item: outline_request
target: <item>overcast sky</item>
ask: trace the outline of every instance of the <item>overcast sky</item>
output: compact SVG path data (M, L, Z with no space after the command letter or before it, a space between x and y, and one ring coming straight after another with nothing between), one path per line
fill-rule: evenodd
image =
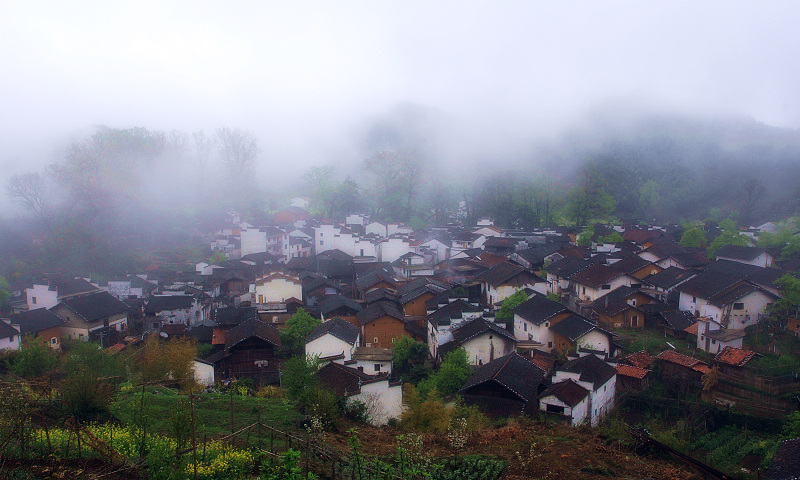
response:
M261 173L289 165L325 164L346 157L357 130L403 101L418 104L485 133L487 146L505 138L546 135L597 105L618 100L645 104L650 108L748 116L775 126L800 127L799 2L671 1L544 1L471 2L364 1L278 2L255 1L105 2L6 2L0 22L0 150L0 181L4 186L7 174L40 169L40 165L59 159L58 146L89 131L92 125L191 130L228 126L252 130L262 143Z

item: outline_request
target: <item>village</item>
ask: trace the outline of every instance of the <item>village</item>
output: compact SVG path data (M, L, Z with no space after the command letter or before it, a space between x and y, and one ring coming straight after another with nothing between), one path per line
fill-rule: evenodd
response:
M752 366L759 357L782 355L776 343L747 345L748 331L768 327L794 334L799 326L793 314L779 322L770 309L783 295L779 281L797 262L777 263L779 253L755 246L760 234L776 232L774 223L741 230L751 246L723 245L711 261L700 248L682 247L674 226L594 225L590 240L579 229L562 227L520 231L500 229L487 217L472 226L450 225L415 232L405 224L376 222L361 214L348 215L343 222L320 221L299 205L275 214L270 225L251 225L232 212L228 221L201 233L218 261L197 263L193 272L161 269L95 283L89 278L54 276L12 292L13 313L0 324L0 349L18 349L25 334L35 336L57 351L66 338L96 341L113 353L155 331L165 339L187 336L212 346L193 365L195 379L206 387L250 377L256 385L281 383L281 330L299 309L321 321L306 337L304 353L320 360L319 378L341 397L375 403L369 422L379 426L400 418L404 410L402 377L394 373L394 345L404 337L426 344L428 365L439 365L452 350L463 348L474 372L453 396L495 418L540 412L571 426L598 425L626 395L647 390L657 378L674 397L698 396L711 405L778 419L796 410L800 383L795 372L776 373ZM643 334L662 339L663 351L646 351L647 343L633 341Z

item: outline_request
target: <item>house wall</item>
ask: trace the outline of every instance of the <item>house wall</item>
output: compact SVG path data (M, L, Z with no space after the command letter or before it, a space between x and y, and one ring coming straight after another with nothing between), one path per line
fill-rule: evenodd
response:
M425 247L436 254L433 263L437 263L447 259L450 257L450 246L447 245L437 240L430 240L421 244L420 243L420 247ZM414 253L420 253L418 250Z
M717 260L727 260L736 262L744 264L752 265L760 267L768 267L772 266L773 260L772 256L765 252L760 255L754 259L749 261L744 260L735 258L721 256L717 256Z
M707 300L700 297L693 296L684 292L680 292L679 301L679 310L692 312L696 316L711 316L704 312L708 311L710 313L716 313L717 317L716 316L717 321L719 317L719 309L713 306L711 306ZM707 309L708 306L712 308Z
M363 372L370 375L374 375L378 374L387 373L391 374L392 370L392 361L380 361L372 359L359 359L356 363L356 368L363 370Z
M54 349L59 349L61 344L61 340L62 334L60 326L53 327L36 332L36 336L46 341L49 346Z
M402 256L412 251L409 242L403 238L389 238L380 243L380 256L379 260L383 262L393 262L397 260Z
M387 227L379 222L373 222L366 225L365 229L365 233L368 235L372 234L376 235L380 237L387 237Z
M267 238L266 231L256 228L249 228L245 229L242 229L240 234L241 250L241 255L243 256L255 253L260 253L267 252Z
M567 313L561 313L554 316L540 325L537 325L524 319L517 314L514 315L514 334L518 341L536 341L543 344L548 349L553 348L555 338L554 334L549 328L551 324L556 323L571 314Z
M118 299L122 300L128 298L128 296L132 294L131 283L128 279L124 281L108 281L108 285L105 290L112 295Z
M592 330L577 340L577 346L591 349L604 351L610 354L611 350L610 347L611 347L609 338L606 334L596 330Z
M764 312L767 306L773 301L772 298L759 291L755 291L745 296L734 303L743 303L743 309L738 309L731 308L729 318L730 322L728 328L739 329L743 329L758 322L758 315Z
M616 374L603 385L592 391L591 396L591 406L593 410L591 413L591 425L595 426L607 415L613 410L615 404L616 392Z
M330 334L327 334L312 341L305 344L305 351L306 355L316 355L320 357L328 357L344 353L344 360L349 361L352 357L355 346L348 343Z
M411 336L405 328L405 324L401 321L390 316L385 315L361 327L363 335L362 342L365 346L388 348L393 348L393 340L405 336Z
M192 366L192 373L195 380L198 383L205 386L211 386L215 384L214 366L206 363L194 360Z
M57 305L58 302L57 297L57 292L49 290L49 285L44 285L34 284L32 288L26 288L28 309L31 310L38 308L51 308Z
M0 350L19 350L20 346L20 342L21 338L19 334L15 334L5 338L0 338Z
M473 365L482 365L495 359L506 355L514 351L515 344L508 339L500 336L496 334L488 332L468 340L461 345L467 352L469 362Z
M282 302L291 297L302 299L302 286L300 282L296 282L282 278L273 278L263 283L254 285L254 297L257 304L264 304L270 302Z
M399 418L402 413L402 385L396 385L390 386L388 380L362 385L360 393L349 398L351 399L363 402L368 405L368 409L372 414L368 421L373 425L378 426L387 424L390 418Z
M427 315L427 311L426 302L435 296L432 292L427 292L412 300L403 305L403 311L406 316L422 316Z
M588 410L589 396L586 397L573 408L560 400L554 395L548 395L539 399L539 410L546 412L547 410L547 404L564 408L564 415L570 418L570 426L577 426L583 423L586 418Z
M597 289L577 283L575 283L575 293L580 299L588 301L594 301L598 298L622 286L629 286L633 283L639 283L638 280L627 275L623 275L612 280L607 284L610 288L604 289L601 287Z

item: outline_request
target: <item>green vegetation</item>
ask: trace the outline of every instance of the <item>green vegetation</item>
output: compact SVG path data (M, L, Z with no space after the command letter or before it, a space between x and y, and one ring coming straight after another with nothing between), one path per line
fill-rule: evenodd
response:
M706 248L706 241L705 232L701 224L686 228L680 239L679 245L683 247L698 248Z
M746 237L740 234L738 228L733 220L723 220L719 225L723 232L709 244L707 250L708 256L713 258L717 250L724 245L749 246L751 244Z
M284 347L298 352L304 348L305 340L314 328L321 324L321 320L314 317L302 308L298 308L296 313L286 322L286 326L281 332L281 340Z
M20 350L12 355L8 361L11 372L23 378L31 379L40 377L54 369L58 363L58 358L53 350L42 340L28 333L22 340Z
M430 354L429 348L425 343L413 340L411 337L403 336L395 342L394 346L393 361L395 374L403 377L404 381L410 382L415 384L428 377L432 370L426 363Z
M418 391L423 395L430 391L435 390L445 396L450 395L458 391L471 375L472 369L469 363L466 350L460 347L448 353L438 370L427 378L419 382L417 386Z
M528 300L528 296L523 290L519 290L505 299L496 314L496 322L504 322L507 329L511 330L513 327L513 309L522 303Z

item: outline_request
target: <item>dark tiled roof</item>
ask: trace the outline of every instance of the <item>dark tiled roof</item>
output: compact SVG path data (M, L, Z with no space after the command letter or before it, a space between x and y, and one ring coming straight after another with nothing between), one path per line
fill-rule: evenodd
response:
M545 257L557 252L561 246L557 244L550 243L540 245L532 246L528 249L516 252L517 256L518 255L534 266L542 265L545 261Z
M36 334L34 333L50 328L64 324L65 321L49 310L44 308L31 310L14 315L10 319L10 323L20 326L20 333L24 335L28 333Z
M635 255L631 255L611 264L612 267L623 272L624 273L631 274L644 268L653 263Z
M360 329L339 317L335 317L315 327L306 339L306 343L313 341L327 334L329 334L352 345L356 343L360 333Z
M748 280L761 286L774 288L776 287L774 282L786 273L784 270L771 267L759 267L729 260L720 259L710 263L705 267L705 271L713 271L728 274L739 278Z
M257 307L223 307L221 308L217 308L214 313L214 320L217 326L223 326L238 325L249 319L258 319Z
M613 267L601 264L595 264L571 276L570 279L574 282L594 288L598 288L623 275L625 275L625 273Z
M321 287L328 287L332 288L338 292L342 292L342 286L339 284L324 277L321 276L305 277L302 282L302 288L304 293L313 291Z
M569 312L568 308L562 304L549 299L543 295L537 294L513 309L514 314L519 315L524 319L538 325L550 318L560 313Z
M637 289L627 286L622 286L598 298L591 306L596 312L604 313L609 316L613 316L618 314L629 308L638 308L629 304L628 301L632 296L637 294L645 296L652 299L649 295L641 292Z
M676 253L669 256L676 261L681 265L687 268L697 268L702 267L710 262L703 254L696 252L686 252L682 253Z
M370 291L364 294L364 301L368 304L374 303L380 301L388 301L394 303L398 303L398 298L395 292L383 287L381 287Z
M673 266L672 266L656 274L647 276L643 280L643 282L668 290L696 275L696 273Z
M458 393L466 393L471 388L487 382L495 382L519 397L522 401L527 402L537 397L537 391L544 378L544 371L530 360L515 352L492 361L480 367L460 389Z
M464 312L471 313L482 312L481 308L470 304L461 299L458 299L438 309L434 312L428 315L428 321L437 326L451 324L453 319L461 319Z
M747 261L755 260L759 256L765 253L764 248L755 247L732 245L724 245L718 249L715 253L717 257L723 257L737 259Z
M510 333L504 328L492 322L487 321L483 318L479 317L459 327L452 332L454 339L460 344L485 333L493 333L512 341L516 343L516 337Z
M397 288L397 294L402 297L418 291L423 288L428 288L439 293L449 289L451 285L428 277L421 277L412 280L402 285Z
M755 291L760 291L774 298L773 294L766 292L755 286L748 283L743 283L719 295L714 296L713 298L709 299L710 303L719 307L730 304Z
M690 295L699 297L707 300L712 298L724 291L732 287L742 280L734 276L719 272L709 271L705 271L690 279L678 287L679 291Z
M364 290L382 282L385 282L394 287L396 283L392 276L389 273L382 269L376 269L370 271L364 275L357 278L355 282L356 286L361 290Z
M592 261L581 258L567 257L553 263L547 267L547 273L563 278L567 278L587 268L593 264Z
M377 302L370 305L356 314L361 325L367 324L382 316L387 315L404 322L404 315L389 302L381 301L382 302Z
M107 292L97 292L99 293L90 294L63 301L61 303L80 316L86 321L91 323L108 317L112 315L129 311L128 306Z
M14 336L21 334L17 329L8 324L3 321L0 321L0 339L10 338Z
M363 306L358 302L350 298L344 296L340 294L328 296L320 302L319 306L320 312L324 315L341 308L347 308L351 310L355 313L363 309Z
M572 408L577 405L588 396L590 392L572 380L568 378L567 380L557 383L551 385L539 395L540 399L552 395Z
M603 385L616 374L616 369L594 355L590 354L567 362L557 370L572 373L576 373L580 375L580 381L585 382L592 383L595 390Z
M253 337L257 337L277 347L281 346L280 333L276 328L260 320L254 318L250 318L232 328L225 333L225 341L226 349L230 349L239 343L245 340Z
M517 276L526 273L531 277L533 282L545 282L542 279L520 267L506 262L498 263L487 270L477 275L476 278L484 281L493 286L498 286L507 282Z
M147 302L144 313L150 315L155 315L162 311L167 311L192 308L194 301L194 297L181 295L164 295L150 297Z
M318 374L321 381L335 392L339 396L343 396L352 395L359 392L363 384L372 383L379 381L388 380L388 374L370 375L356 369L335 363L330 362L320 369Z
M688 311L673 310L671 311L661 312L660 315L670 327L677 331L681 331L695 324L697 320L692 313Z
M557 323L550 326L550 330L559 334L573 341L575 341L587 333L593 330L597 327L586 319L576 314L573 314L561 320Z
M51 291L54 287L58 294L58 297L62 297L88 293L91 292L97 292L99 289L87 281L81 278L73 278L69 279L58 279L50 282Z

